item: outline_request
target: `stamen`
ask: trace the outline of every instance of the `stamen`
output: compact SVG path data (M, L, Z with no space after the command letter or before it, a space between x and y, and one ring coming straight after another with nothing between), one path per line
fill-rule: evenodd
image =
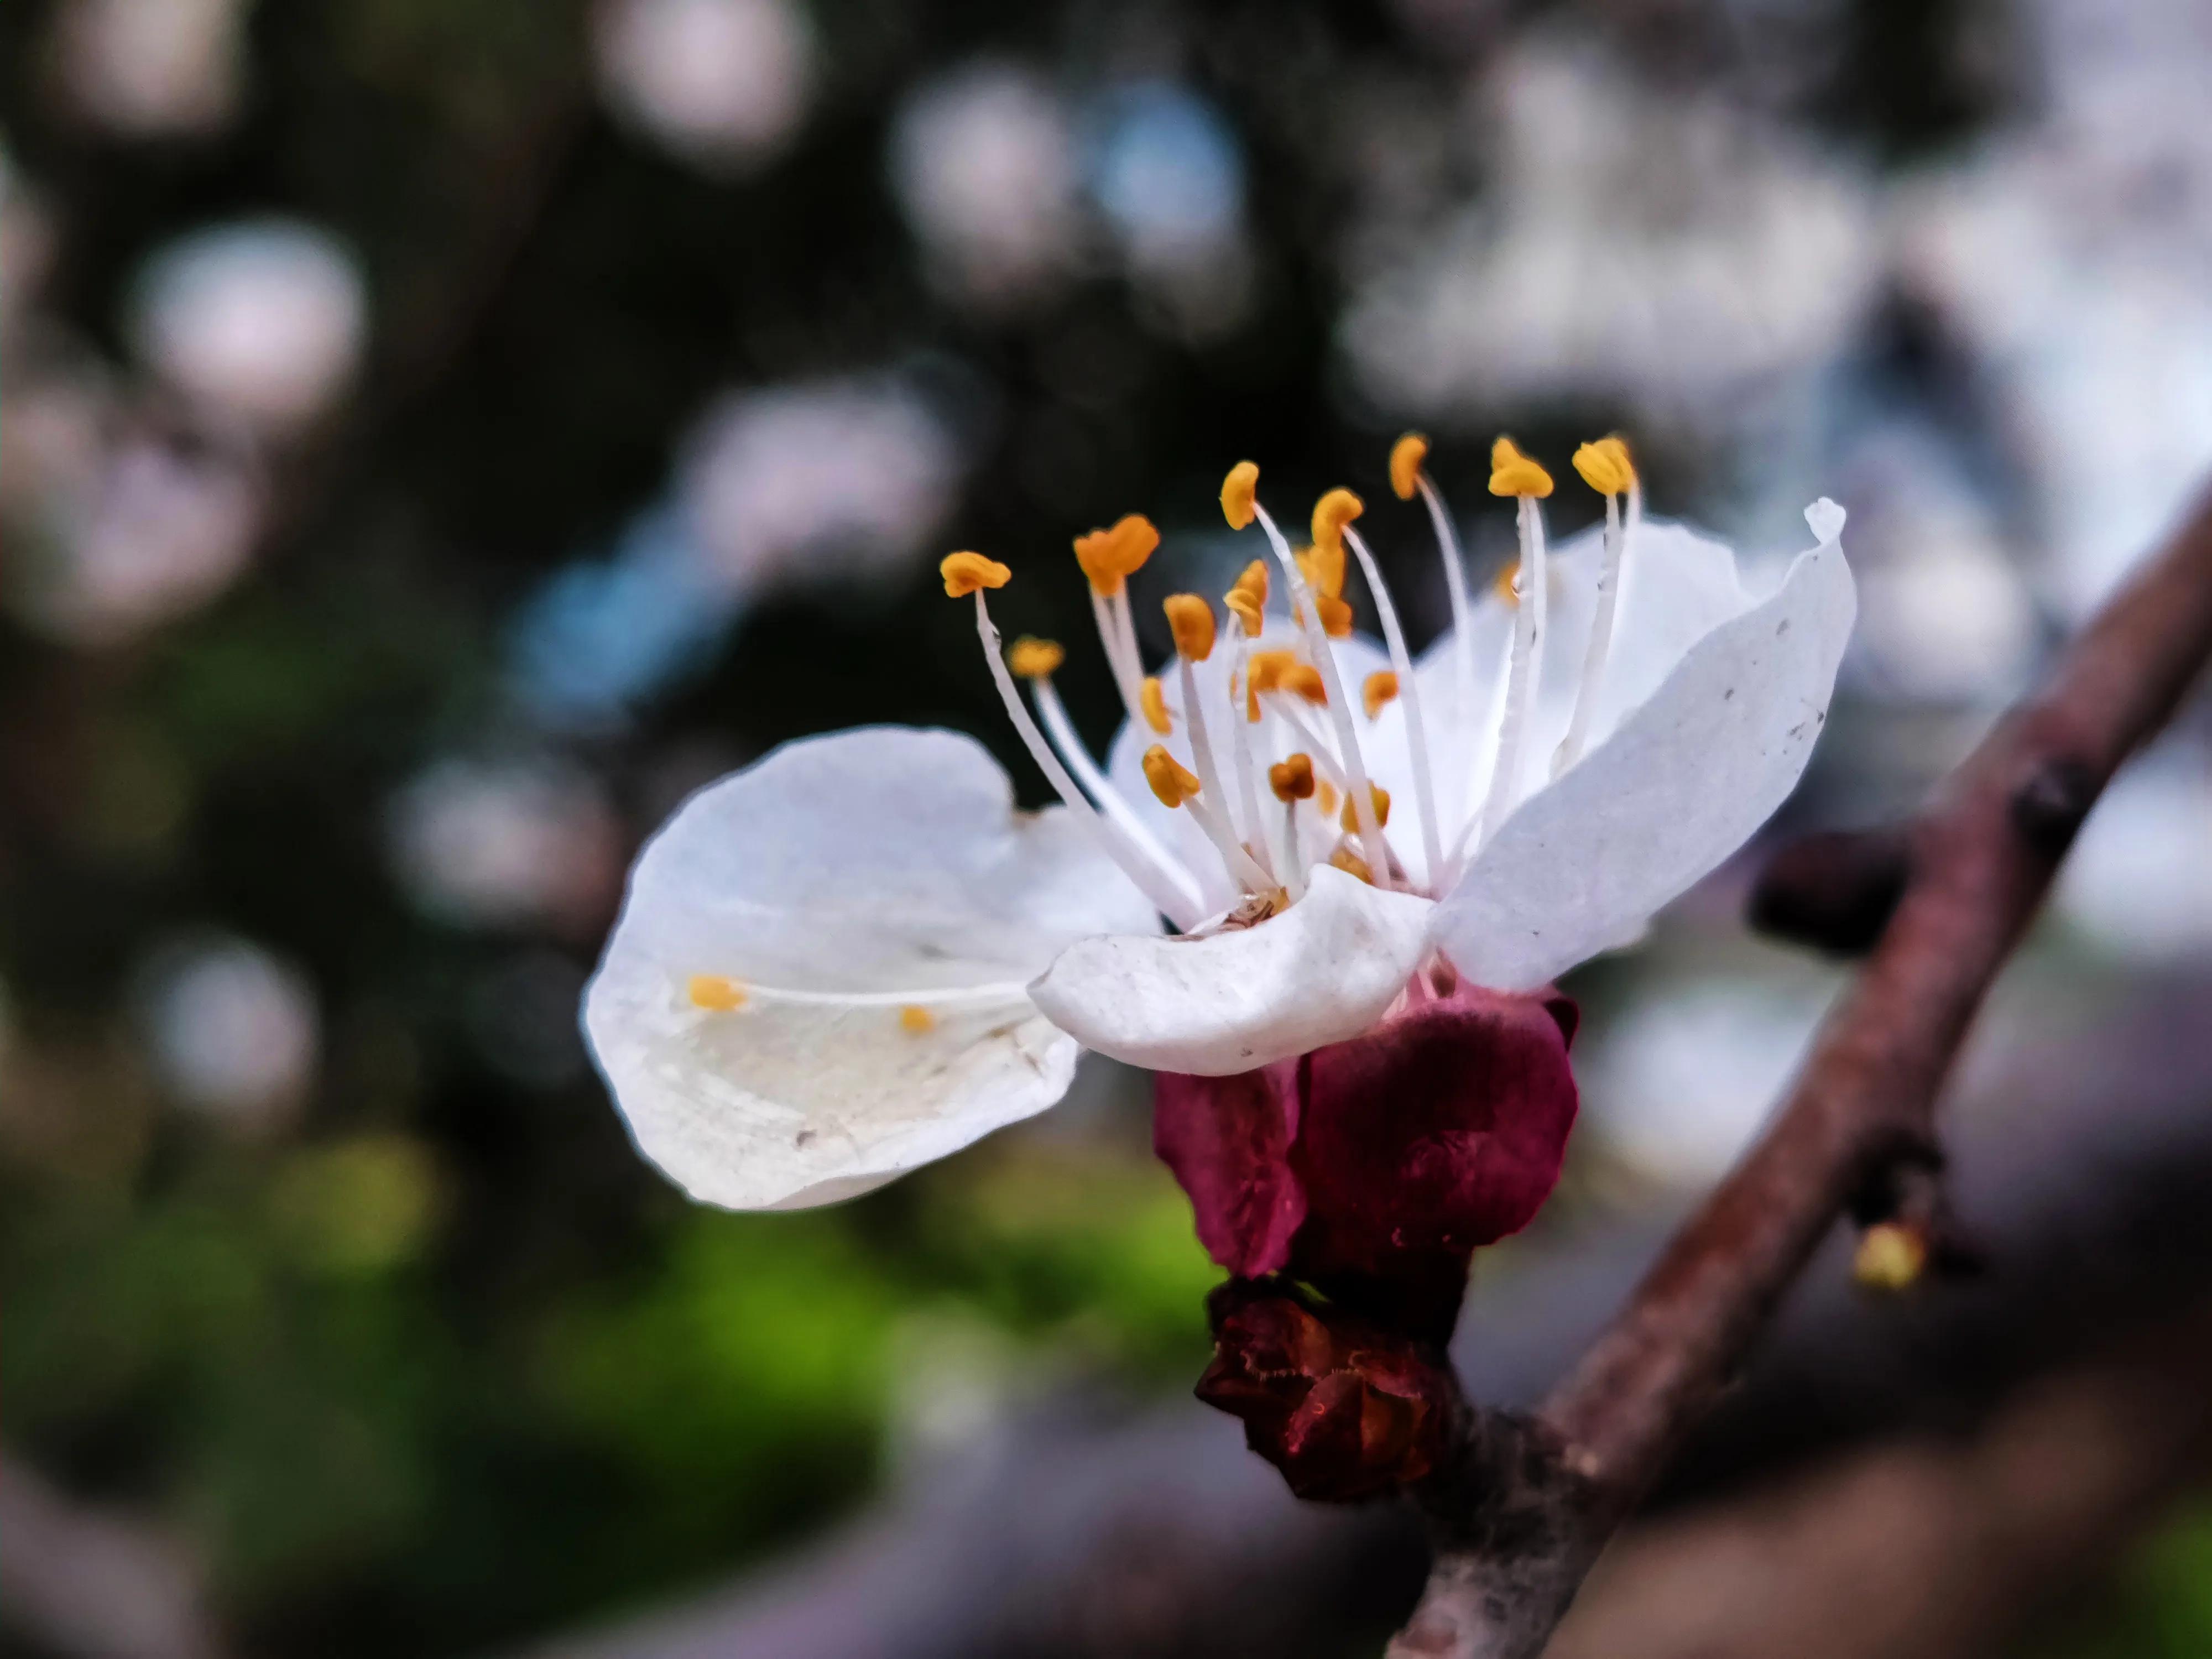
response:
M1030 683L1040 718L1053 744L1088 795L1148 858L1176 876L1194 894L1197 889L1184 861L1166 848L1102 771L1079 736L1061 700L1048 678L1039 677Z
M1237 463L1225 476L1220 495L1220 503L1227 523L1231 530L1242 530L1252 523L1256 507L1255 493L1259 471L1256 464L1248 460Z
M1425 435L1408 431L1394 444L1389 458L1389 471L1394 493L1402 501L1411 501L1416 492L1430 445Z
M1133 720L1140 716L1141 659L1137 647L1127 593L1126 578L1142 568L1159 543L1158 532L1143 514L1127 514L1109 529L1098 529L1074 539L1073 546L1079 563L1090 580L1094 616L1109 663L1129 717Z
M1066 654L1063 647L1055 641L1032 636L1023 636L1016 641L1008 653L1008 665L1016 678L1035 679L1048 677L1063 665Z
M1472 613L1462 556L1450 519L1440 494L1423 470L1429 446L1423 435L1408 432L1394 447L1389 465L1394 489L1401 499L1409 499L1417 489L1426 505L1443 565L1454 630L1457 705L1462 722L1472 720L1478 675ZM1474 786L1471 773L1464 779L1455 816L1463 824L1471 819L1468 798ZM1432 878L1440 887L1449 872L1439 872Z
M709 1012L727 1012L741 1009L748 1000L745 988L735 981L725 976L711 975L696 975L690 979L687 988L688 998L695 1006Z
M1171 595L1164 601L1164 608L1178 653L1188 661L1198 662L1208 659L1216 641L1216 620L1206 600L1193 592Z
M1143 772L1158 800L1170 811L1181 806L1186 799L1200 793L1202 785L1197 776L1179 763L1164 744L1153 744L1146 750L1141 762Z
M1284 692L1296 695L1314 704L1325 705L1329 702L1327 684L1321 670L1310 664L1294 661L1282 671L1278 681L1278 689Z
M1306 628L1310 647L1322 674L1328 705L1336 725L1342 760L1361 805L1361 840L1376 863L1382 863L1384 844L1381 824L1374 820L1365 796L1366 775L1359 753L1350 706L1340 684L1334 657L1313 603L1313 595L1284 535L1256 499L1257 468L1252 463L1239 464L1252 470L1243 481L1243 499L1249 503L1250 514L1246 522L1256 518L1290 586L1294 609L1303 605L1308 611Z
M1142 679L1139 693L1139 702L1141 716L1148 726L1158 734L1167 735L1171 730L1171 721L1160 679L1148 676Z
M1607 511L1602 559L1592 627L1569 728L1553 756L1551 775L1556 778L1581 757L1603 684L1617 604L1620 577L1626 543L1635 533L1641 518L1641 487L1625 441L1615 434L1579 447L1573 463L1586 483L1606 495ZM1627 521L1623 525L1620 501L1627 496Z
M1076 784L1030 714L1002 657L1000 634L989 618L984 588L1003 586L1012 574L1006 567L969 551L949 555L939 565L947 593L956 598L972 593L975 602L977 632L994 684L1023 743L1066 805L1098 836L1102 847L1154 905L1180 928L1192 927L1205 915L1199 896L1183 872L1160 865L1109 820Z
M1312 798L1316 793L1316 784L1311 757L1304 751L1296 751L1282 762L1271 765L1268 775L1271 789L1278 801L1291 803Z
M1389 693L1404 697L1412 775L1427 877L1436 891L1443 891L1443 835L1434 790L1423 714L1409 652L1398 617L1374 556L1357 532L1346 530L1346 538L1358 562L1374 601L1395 672L1389 677ZM1379 714L1382 700L1376 699L1376 677L1370 677L1366 692L1370 720Z
M1224 605L1238 617L1247 635L1255 639L1263 632L1265 608L1268 596L1267 568L1263 562L1256 560L1249 564L1224 598Z
M1493 447L1491 493L1517 497L1521 557L1518 580L1522 600L1517 611L1510 656L1508 682L1494 765L1481 816L1470 828L1473 847L1480 847L1516 803L1522 737L1532 688L1540 672L1540 647L1546 607L1545 542L1539 501L1552 492L1552 479L1540 465L1520 453L1509 438L1500 437Z
M1389 792L1379 786L1370 785L1370 793L1373 808L1378 820L1387 827L1391 800ZM1340 818L1340 825L1346 834L1352 833L1356 828L1356 817L1352 803L1347 802Z
M1165 806L1185 808L1217 847L1233 880L1250 892L1264 893L1274 885L1206 802L1200 779L1179 763L1164 745L1155 744L1146 750L1142 762L1143 770L1156 796Z
M1256 789L1251 741L1246 729L1249 721L1237 720L1234 710L1238 685L1248 679L1252 633L1239 631L1228 688L1231 708L1230 741L1243 823L1250 829L1250 842L1259 862L1273 874L1273 862ZM1245 592L1241 586L1232 590L1231 599Z
M1362 695L1364 707L1370 721L1379 717L1382 709L1399 696L1400 678L1396 672L1388 670L1379 670L1369 674L1363 684Z
M1217 805L1227 836L1216 838L1234 879L1247 881L1239 869L1240 861L1257 872L1261 889L1272 885L1272 877L1243 848L1228 813L1227 799L1223 789L1210 738L1209 724L1199 697L1194 663L1208 658L1215 642L1215 619L1209 605L1197 594L1177 594L1164 601L1164 609L1176 641L1185 724L1194 765L1206 802ZM1264 842L1264 833L1255 811L1252 830L1255 837Z
M923 1035L933 1030L937 1019L928 1008L917 1004L908 1004L900 1009L899 1020L902 1030L911 1035Z
M947 556L940 563L940 574L947 596L957 599L984 589L994 589L1005 586L1012 577L1009 567L971 551L958 551Z

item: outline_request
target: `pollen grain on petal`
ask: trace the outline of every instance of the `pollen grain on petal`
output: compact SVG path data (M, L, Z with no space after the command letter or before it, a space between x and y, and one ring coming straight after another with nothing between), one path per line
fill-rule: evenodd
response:
M1328 591L1340 592L1344 555L1342 538L1345 527L1364 513L1364 501L1350 489L1340 487L1328 490L1316 501L1310 524L1316 550L1329 549L1337 566L1337 587Z
M1193 593L1179 593L1166 598L1163 605L1179 654L1193 662L1203 662L1210 656L1216 641L1216 621L1210 605L1201 596Z
M1231 529L1241 530L1252 524L1255 513L1255 496L1259 470L1255 463L1248 460L1237 463L1224 477L1220 494L1220 501L1226 522Z
M690 977L687 986L687 997L694 1006L710 1012L728 1012L741 1009L748 1000L745 988L738 981L726 976L713 975L696 975Z
M911 1035L925 1035L934 1030L937 1023L935 1017L927 1007L919 1005L910 1004L902 1006L899 1015L899 1023L902 1030Z
M1024 636L1014 642L1008 653L1008 666L1017 678L1040 678L1050 676L1063 665L1066 654L1064 649L1057 641L1033 636Z
M1363 704L1370 720L1378 718L1382 708L1399 696L1400 689L1398 676L1391 670L1378 670L1367 676L1362 686Z
M1370 793L1378 827L1387 827L1389 816L1390 793L1380 786L1370 784ZM1340 826L1346 834L1357 833L1358 830L1358 816L1352 801L1346 799L1339 820Z
M1573 465L1586 483L1599 493L1609 495L1626 493L1635 481L1636 474L1626 442L1616 434L1579 446L1573 457Z
M1527 496L1540 499L1550 496L1554 484L1549 473L1540 465L1522 453L1510 437L1500 436L1493 445L1492 458L1492 471L1489 484L1490 493L1501 496Z
M939 571L948 597L962 598L982 589L996 589L1005 586L1012 577L1009 567L972 551L957 551L947 556L940 563Z
M1285 760L1269 766L1268 776L1271 789L1278 800L1286 803L1310 799L1316 794L1317 782L1310 757L1303 751L1296 751Z
M1141 763L1146 779L1161 804L1171 809L1180 806L1185 799L1200 793L1200 779L1177 762L1164 745L1153 744L1146 751Z
M1399 438L1393 447L1389 459L1389 475L1394 493L1401 500L1411 500L1417 492L1420 474L1430 448L1429 441L1420 433L1408 432Z
M1146 722L1152 731L1160 735L1166 735L1172 730L1172 725L1161 681L1157 676L1144 678L1139 689L1139 703Z
M1853 1275L1856 1283L1867 1289L1897 1293L1911 1288L1923 1275L1929 1252L1923 1235L1902 1223L1890 1222L1869 1226L1863 1235L1854 1257Z

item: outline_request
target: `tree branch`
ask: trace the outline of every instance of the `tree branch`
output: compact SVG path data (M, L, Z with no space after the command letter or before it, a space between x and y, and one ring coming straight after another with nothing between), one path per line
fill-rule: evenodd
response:
M1424 1490L1439 1547L1416 1614L1390 1648L1395 1659L1528 1659L1540 1652L1598 1553L1717 1396L1825 1235L1856 1198L1899 1163L1936 1161L1935 1101L1986 990L2033 916L2075 831L2113 771L2168 717L2212 652L2212 495L2206 495L2169 541L2072 645L2045 692L2009 715L1948 781L1911 830L1902 894L1856 985L1824 1024L1797 1083L1771 1127L1680 1231L1617 1318L1517 1437L1542 1455L1502 1482L1486 1457L1497 1433L1477 1427L1466 1464Z

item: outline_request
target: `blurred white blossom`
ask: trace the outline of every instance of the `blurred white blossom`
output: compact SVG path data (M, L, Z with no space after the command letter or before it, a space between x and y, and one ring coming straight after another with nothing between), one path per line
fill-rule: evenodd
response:
M580 770L555 763L524 759L484 762L455 757L436 763L407 785L393 801L389 825L394 862L410 897L427 914L462 926L568 927L589 925L611 899L621 870L620 828L598 784Z
M805 15L791 0L607 0L596 15L595 57L605 97L614 109L671 151L708 167L741 166L769 155L793 132L806 112L813 76L814 44Z
M52 219L3 147L0 145L0 349L10 343L20 326L32 295L44 278L55 252L56 238Z
M310 224L263 218L200 229L167 246L151 258L137 282L131 333L147 364L175 388L210 409L274 434L298 428L325 412L352 377L362 354L368 325L366 285L355 259L335 239Z
M1191 89L1169 81L1147 81L1115 89L1099 100L1086 162L1091 195L1115 238L1133 283L1164 306L1183 331L1198 337L1218 334L1241 318L1249 301L1253 262L1245 232L1243 157L1235 133L1218 110Z
M911 228L923 246L932 276L953 295L988 304L1020 298L1066 272L1078 259L1084 229L1079 207L1079 174L1070 116L1062 100L1037 75L1012 64L985 61L939 76L908 96L894 125L890 164L893 184Z
M227 125L238 111L244 69L242 0L65 0L55 20L55 64L70 104L89 122L126 137L169 137L210 131Z
M2212 60L2212 10L2157 0L2117 9L2078 0L2045 0L2039 8L2049 113L1905 193L1896 216L1902 275L1979 354L2005 404L2011 434L2026 464L2048 556L2043 580L2049 599L2072 620L2087 617L2171 520L2212 459L2212 132L2203 118L2206 64Z
M153 432L130 432L84 454L82 420L93 412L58 394L33 403L31 428L54 473L35 482L46 491L40 514L48 535L45 558L33 570L10 573L17 609L42 630L94 647L122 642L204 605L229 586L246 566L262 522L266 498L257 476L236 457Z
M2116 955L2149 961L2212 958L2212 757L2185 740L2174 739L2158 746L2118 774L2084 826L2062 869L2056 901L2059 913Z
M954 504L962 459L954 437L923 397L898 381L832 379L733 394L709 410L695 429L680 465L678 490L715 580L746 594L786 576L842 575L902 562L929 541Z
M316 997L309 982L262 947L241 938L217 937L157 950L143 976L142 1015L151 1056L162 1085L182 1105L242 1127L264 1127L295 1109L311 1084L319 1058L320 1024Z
M1577 1066L1589 1121L1610 1149L1649 1176L1679 1186L1699 1185L1725 1170L1753 1137L1781 1096L1840 976L1811 971L1752 976L1669 977L1638 992L1594 1033Z
M1579 398L1626 402L1650 419L1725 424L1743 392L1824 363L1858 320L1877 269L1870 189L1856 173L1818 158L1778 128L1713 95L1661 94L1595 54L1532 47L1506 54L1490 82L1495 130L1491 190L1358 293L1343 329L1353 367L1370 395L1389 409L1440 416L1521 400Z

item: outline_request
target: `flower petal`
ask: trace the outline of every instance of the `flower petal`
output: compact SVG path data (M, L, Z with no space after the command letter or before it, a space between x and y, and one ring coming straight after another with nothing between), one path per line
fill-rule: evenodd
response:
M949 732L871 727L795 743L696 794L640 854L623 912L584 1002L589 1046L642 1153L696 1198L733 1208L791 1207L851 1196L1053 1103L1070 1082L1079 1048L1035 1010L1023 984L1073 939L1110 929L1158 929L1151 908L1063 810L1018 814L1005 773L974 740ZM717 1007L701 1006L691 988L700 975L722 988Z
M1161 1072L1155 1079L1154 1149L1190 1197L1199 1238L1217 1264L1239 1278L1257 1278L1279 1270L1288 1263L1292 1237L1306 1214L1304 1194L1288 1160L1298 1120L1298 1061L1285 1060L1256 1071L1224 1077L1198 1077Z
M1774 596L1704 635L1656 690L1571 770L1523 802L1480 853L1437 912L1434 939L1462 974L1496 989L1534 989L1587 957L1632 939L1656 911L1716 866L1757 830L1796 787L1820 730L1856 606L1851 576L1839 548L1830 543L1798 557Z
M1216 1076L1247 1072L1354 1035L1378 1019L1402 989L1426 949L1425 930L1433 905L1418 896L1379 890L1340 870L1316 868L1306 896L1285 911L1255 925L1174 939L1116 937L1086 939L1066 949L1029 988L1039 1009L1090 1048L1156 1070Z

